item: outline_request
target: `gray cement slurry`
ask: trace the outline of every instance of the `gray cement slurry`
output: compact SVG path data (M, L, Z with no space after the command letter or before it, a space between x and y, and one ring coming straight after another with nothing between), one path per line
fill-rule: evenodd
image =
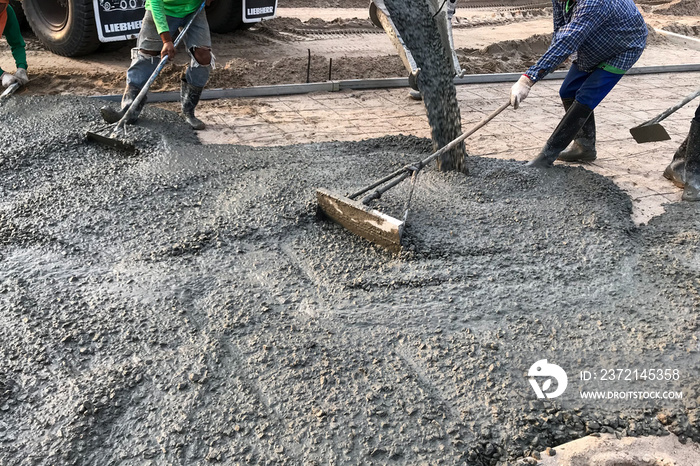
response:
M434 142L433 151L437 150L460 136L461 132L461 117L453 79L454 74L448 52L443 45L432 15L425 0L386 0L385 2L397 29L421 70L418 76L418 87L421 92L431 130L431 135ZM462 142L453 149L440 156L437 163L438 167L441 171L453 170L465 173L469 170L464 159L466 151Z
M314 193L318 186L346 192L430 152L431 141L408 137L391 137L352 143L326 143L258 149L241 146L200 146L177 115L147 107L141 128L130 129L142 151L131 158L86 142L85 131L99 123L98 103L82 98L14 98L0 107L0 405L0 464L198 464L207 461L229 463L431 463L492 465L596 432L661 435L667 430L699 441L698 302L700 205L671 204L667 212L639 229L630 221L631 201L611 181L581 168L560 167L538 172L511 161L468 158L471 175L424 170L409 219L406 251L396 258L315 216ZM525 375L533 362L545 358L567 370L570 388L558 399L537 401ZM679 381L581 382L579 372L614 368L679 370ZM581 400L578 390L683 390L681 400ZM387 194L379 207L394 215L401 209L407 185Z

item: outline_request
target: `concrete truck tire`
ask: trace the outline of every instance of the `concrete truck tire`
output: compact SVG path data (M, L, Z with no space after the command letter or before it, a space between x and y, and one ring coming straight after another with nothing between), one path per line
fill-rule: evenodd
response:
M207 19L212 32L221 34L231 32L239 28L242 24L242 0L230 0L226 1L220 0L212 2L210 6L206 8Z
M70 57L84 55L94 52L101 45L97 33L92 0L22 0L24 13L31 28L42 43L52 52L61 55Z

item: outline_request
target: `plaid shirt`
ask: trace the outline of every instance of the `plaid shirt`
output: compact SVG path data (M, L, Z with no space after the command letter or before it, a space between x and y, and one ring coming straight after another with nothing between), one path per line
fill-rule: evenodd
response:
M644 49L648 32L645 21L632 0L553 0L554 33L552 42L547 52L525 74L534 81L538 81L547 74L553 71L572 54L576 54L575 61L582 71L591 72L599 66L615 73L623 73L631 68L641 55Z

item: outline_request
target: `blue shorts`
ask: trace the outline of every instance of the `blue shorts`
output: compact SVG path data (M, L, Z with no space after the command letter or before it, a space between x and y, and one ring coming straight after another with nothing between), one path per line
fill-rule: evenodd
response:
M574 61L561 87L559 92L562 99L569 99L573 98L580 103L585 105L591 109L595 108L615 86L624 74L613 73L597 67L593 72L582 72Z

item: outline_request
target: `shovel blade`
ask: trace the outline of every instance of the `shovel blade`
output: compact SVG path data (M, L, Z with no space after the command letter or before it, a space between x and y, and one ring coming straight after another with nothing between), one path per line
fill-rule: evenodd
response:
M120 139L116 137L106 136L102 134L95 132L87 131L87 138L104 146L126 152L135 152L135 146L131 143Z
M394 253L399 253L401 249L401 238L404 226L404 222L370 208L359 202L337 194L320 187L317 191L317 201L320 211L327 217L345 228L352 233L361 237Z
M637 143L642 143L669 140L671 139L664 127L660 124L656 123L657 124L645 125L641 125L630 129L631 134Z

